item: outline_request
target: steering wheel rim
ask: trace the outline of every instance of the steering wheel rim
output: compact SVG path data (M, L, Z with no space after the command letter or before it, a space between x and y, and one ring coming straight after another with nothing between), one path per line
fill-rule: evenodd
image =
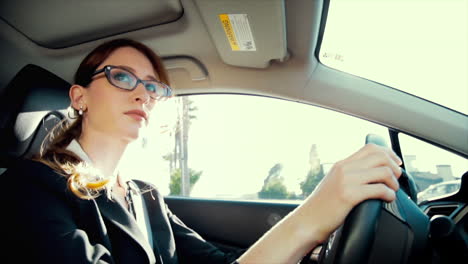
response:
M335 231L329 238L322 249L319 263L325 264L334 263L340 264L357 263L369 259L373 242L374 241L378 225L378 220L380 217L383 205L383 201L374 199L364 201L353 208L346 218L342 226Z
M426 258L427 240L428 235L429 219L417 206L414 201L413 187L408 184L406 191L402 191L406 185L401 185L403 179L411 183L412 178L403 169L400 181L401 188L396 192L396 198L392 203L387 203L381 200L372 199L363 201L352 209L341 226L331 235L323 246L319 256L319 263L323 264L380 263L398 263L405 259L411 259L410 263L418 263ZM375 258L374 250L383 254L388 248L388 244L395 245L399 243L399 250L388 255L384 254L383 257ZM384 140L378 136L369 134L366 138L366 143L372 143L386 147Z
M369 259L371 249L377 230L378 224L383 204L383 200L372 199L363 201L352 209L341 226L331 235L322 249L322 253L320 257L320 263L326 264L331 263L337 263L342 264L353 263L357 260L361 261ZM372 143L378 145L387 147L387 144L381 136L374 134L368 134L365 139L365 144Z

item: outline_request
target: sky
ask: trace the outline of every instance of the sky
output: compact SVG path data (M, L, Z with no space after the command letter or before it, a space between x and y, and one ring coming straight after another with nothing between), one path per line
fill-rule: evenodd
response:
M380 1L360 0L331 0L325 32L321 48L320 61L328 66L391 86L446 106L468 115L468 1L464 0L384 0ZM324 57L324 52L329 55Z

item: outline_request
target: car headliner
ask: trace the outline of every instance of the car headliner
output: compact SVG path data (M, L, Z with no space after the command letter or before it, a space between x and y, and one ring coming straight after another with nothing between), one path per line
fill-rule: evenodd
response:
M315 52L320 43L320 24L326 20L322 18L322 11L326 4L318 0L273 1L285 5L288 58L283 61L273 60L267 68L238 67L226 64L218 52L213 39L200 12L201 5L211 0L180 0L183 11L179 16L168 17L169 22L134 30L125 28L126 32L109 36L109 31L97 31L92 39L75 37L68 39L61 39L61 43L74 43L62 48L46 47L47 42L39 43L19 29L23 20L30 24L49 25L60 22L62 28L80 31L79 25L67 23L67 19L57 20L63 12L62 8L66 8L86 17L86 26L94 25L98 27L104 14L112 14L121 12L123 7L131 8L135 2L128 0L119 0L117 5L106 5L107 12L92 12L93 8L82 8L82 1L67 1L65 5L56 0L40 1L23 0L11 2L16 4L0 3L0 51L0 55L4 62L0 67L0 89L2 89L25 64L32 63L43 67L72 83L72 76L82 58L99 43L117 37L129 37L139 40L153 48L163 57L169 69L171 84L179 95L205 93L234 93L260 95L281 98L320 106L360 117L418 137L464 156L468 156L468 117L463 114L381 84L329 68L319 62ZM253 6L249 0L235 1L238 9L248 11ZM143 7L134 12L126 13L127 19L142 17L142 11L147 15L147 8ZM24 16L25 12L32 14L35 10L32 5L38 1L42 7L39 15ZM43 30L44 38L53 37L49 30ZM152 1L144 1L138 5L155 6ZM118 28L122 24L122 20L115 20L114 28ZM179 1L168 0L169 5L177 5ZM217 1L219 5L226 4L232 1ZM92 0L97 11L100 3ZM36 32L39 38L42 32ZM265 19L270 15L265 13Z

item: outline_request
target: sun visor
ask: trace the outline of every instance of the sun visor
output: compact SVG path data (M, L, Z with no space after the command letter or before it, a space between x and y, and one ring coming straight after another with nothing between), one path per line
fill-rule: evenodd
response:
M234 1L230 0L195 0L209 32L220 56L226 64L243 67L264 68L268 67L273 60L284 61L288 55L287 51L285 9L285 5L284 0L238 0Z
M80 1L46 0L42 1L32 0L15 0L13 1L0 1L0 17L17 30L39 45L48 48L62 48L135 30L168 23L176 20L183 15L183 9L180 0L165 0L143 1L121 0L95 1Z

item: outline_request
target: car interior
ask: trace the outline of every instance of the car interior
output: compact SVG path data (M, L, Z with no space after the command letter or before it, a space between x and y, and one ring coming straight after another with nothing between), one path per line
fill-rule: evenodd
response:
M73 75L79 63L92 48L105 41L120 37L136 39L153 48L162 58L168 70L172 87L177 97L209 95L213 94L244 95L278 99L327 109L384 126L388 132L389 143L378 135L369 134L362 141L362 145L369 143L390 147L403 158L399 135L405 134L460 157L465 165L461 174L455 176L460 183L456 192L418 202L418 179L405 160L396 201L390 203L374 200L365 201L353 209L341 227L337 230L319 247L310 252L301 263L461 263L468 259L468 182L468 116L464 113L382 83L327 66L322 61L324 36L335 0L240 0L236 1L218 0L96 1L18 0L0 2L0 56L4 62L0 66L0 172L7 170L17 160L30 157L40 151L47 134L54 126L67 119L67 109L70 104L68 90L73 82ZM298 201L292 202L165 196L166 203L177 216L206 239L224 250L246 249L283 217L297 207ZM468 88L465 82L462 88L465 95ZM348 132L342 129L343 137ZM416 5L421 1L411 1Z

